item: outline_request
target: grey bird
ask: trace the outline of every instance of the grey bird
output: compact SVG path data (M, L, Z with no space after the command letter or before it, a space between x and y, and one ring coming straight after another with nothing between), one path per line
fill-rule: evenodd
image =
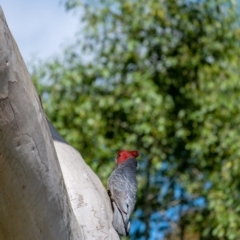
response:
M118 233L125 236L128 236L130 229L130 223L129 219L134 209L136 201L137 185L136 172L137 162L135 158L139 156L138 151L132 151L120 150L117 155L117 168L113 171L108 180L108 191L112 202L113 210L113 223L112 221L113 226Z

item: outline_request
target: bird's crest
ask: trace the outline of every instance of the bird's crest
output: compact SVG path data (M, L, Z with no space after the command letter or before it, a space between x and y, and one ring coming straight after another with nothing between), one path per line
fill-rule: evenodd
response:
M137 157L139 156L139 152L136 150L129 151L125 150L120 150L117 155L117 156L116 160L117 164L121 164L125 162L128 159L132 157L136 158Z

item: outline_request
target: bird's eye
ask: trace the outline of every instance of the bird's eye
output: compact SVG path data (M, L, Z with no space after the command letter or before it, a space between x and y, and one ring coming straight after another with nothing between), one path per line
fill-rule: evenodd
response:
M122 156L120 155L122 154L118 154L118 157Z

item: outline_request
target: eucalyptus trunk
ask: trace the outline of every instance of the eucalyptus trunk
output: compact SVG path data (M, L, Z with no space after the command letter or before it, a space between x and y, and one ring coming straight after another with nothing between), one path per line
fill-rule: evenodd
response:
M85 163L81 156L76 150L66 143L46 119L45 115L29 74L16 44L7 25L3 12L0 6L0 240L23 240L46 239L50 240L85 239L120 239L112 226L112 210L107 193L100 180Z

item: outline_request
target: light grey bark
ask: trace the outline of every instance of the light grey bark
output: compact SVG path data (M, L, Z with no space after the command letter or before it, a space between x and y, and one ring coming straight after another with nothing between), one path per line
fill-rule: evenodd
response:
M111 224L112 214L110 203L106 191L98 178L85 163L78 152L66 143L51 126L51 134L42 108L26 67L8 27L3 13L0 6L0 240L38 240L99 239L119 239ZM55 140L53 144L52 134Z
M119 239L118 235L112 226L112 211L108 195L100 180L83 160L79 152L65 142L50 123L49 124L50 130L52 134L56 151L63 174L64 180L74 213L75 213L78 223L81 227L84 235L84 239Z

